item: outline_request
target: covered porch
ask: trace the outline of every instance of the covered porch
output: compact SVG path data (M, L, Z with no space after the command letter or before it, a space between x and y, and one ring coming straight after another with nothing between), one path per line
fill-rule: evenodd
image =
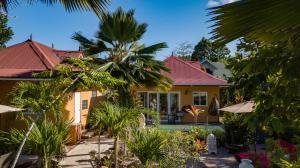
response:
M208 95L210 93L203 91L201 92L197 91L193 91L183 90L185 91L177 90L173 90L171 91L137 91L137 96L140 102L139 102L141 107L148 108L158 113L161 124L194 124L194 117L189 113L183 110L183 107L189 105L195 105L198 109L203 111L203 113L199 114L197 118L198 123L219 123L219 116L213 116L207 113L208 106L209 102ZM152 118L146 114L146 122L149 123L153 122Z

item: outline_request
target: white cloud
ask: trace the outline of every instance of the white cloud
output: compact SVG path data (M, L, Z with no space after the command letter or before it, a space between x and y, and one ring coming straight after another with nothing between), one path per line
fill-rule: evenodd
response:
M208 0L207 6L209 7L213 7L221 5L221 3L217 0Z

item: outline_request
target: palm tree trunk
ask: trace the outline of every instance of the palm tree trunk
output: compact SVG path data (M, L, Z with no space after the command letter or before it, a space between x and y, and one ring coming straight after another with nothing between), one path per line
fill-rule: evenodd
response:
M118 140L119 142L119 137L117 136L116 135L114 144L115 150L114 148L115 159L114 157L115 161L115 168L118 168L118 158L119 148L119 144Z

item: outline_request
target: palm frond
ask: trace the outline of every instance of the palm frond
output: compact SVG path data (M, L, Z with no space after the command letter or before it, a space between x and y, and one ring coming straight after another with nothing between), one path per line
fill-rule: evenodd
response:
M147 129L145 130L134 130L132 131L132 135L127 142L129 150L137 156L144 166L149 166L151 163L160 161L164 158L166 154L165 154L163 149L166 144L167 141L159 131L155 129Z
M105 11L108 4L110 4L110 0L27 0L23 0L22 3L26 2L30 4L37 3L35 2L40 2L45 4L49 6L51 6L55 4L60 4L69 12L77 11L81 10L88 11L94 11L99 17L103 15ZM7 12L9 7L11 7L15 6L19 4L19 0L0 0L0 9L2 9Z
M147 47L145 47L137 51L138 54L152 54L157 52L164 48L167 48L168 47L166 43L158 43Z
M296 38L292 40L299 40L300 24L300 20L298 19L300 16L300 2L296 0L262 0L242 0L232 3L208 9L210 10L211 22L214 22L212 34L214 39L218 42L224 44L239 38L241 37L245 37L250 40L255 41L272 42L285 41L294 38Z

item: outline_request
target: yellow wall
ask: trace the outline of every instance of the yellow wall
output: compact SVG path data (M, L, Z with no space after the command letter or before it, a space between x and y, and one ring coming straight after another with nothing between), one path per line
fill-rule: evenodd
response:
M88 108L84 110L82 110L82 103L80 109L81 111L81 118L80 127L76 126L72 126L71 131L71 141L75 143L78 138L78 133L79 133L78 129L84 129L87 127L87 123L88 113L91 109L94 106L102 99L102 95L98 90L97 95L97 97L92 97L92 91L78 91L81 93L80 96L81 100L80 102L81 104L83 99L84 100L88 100ZM12 128L17 128L21 129L25 127L24 123L17 119L16 114L17 113L9 113L11 114L5 113L7 114L1 114L0 117L0 130L8 131ZM0 81L0 104L9 105L9 94L18 81ZM68 99L65 103L64 119L68 120L73 120L75 115L74 110L75 101L74 100L74 93L70 93L68 97Z
M205 113L199 115L198 120L198 122L206 122L208 116L208 121L211 122L217 122L219 121L219 117L217 116L212 116L208 114L207 113L208 108L210 103L211 103L212 98L216 95L217 95L219 99L219 87L217 86L174 86L168 91L173 91L180 92L180 98L181 96L180 103L180 109L184 106L193 104L192 99L192 92L197 91L207 92L208 96L208 102L207 106L198 106L198 108L200 108L206 111ZM194 122L193 116L189 114L186 114L183 118L182 122L185 123L190 123ZM134 92L141 91L156 91L143 88L134 88L133 90Z

